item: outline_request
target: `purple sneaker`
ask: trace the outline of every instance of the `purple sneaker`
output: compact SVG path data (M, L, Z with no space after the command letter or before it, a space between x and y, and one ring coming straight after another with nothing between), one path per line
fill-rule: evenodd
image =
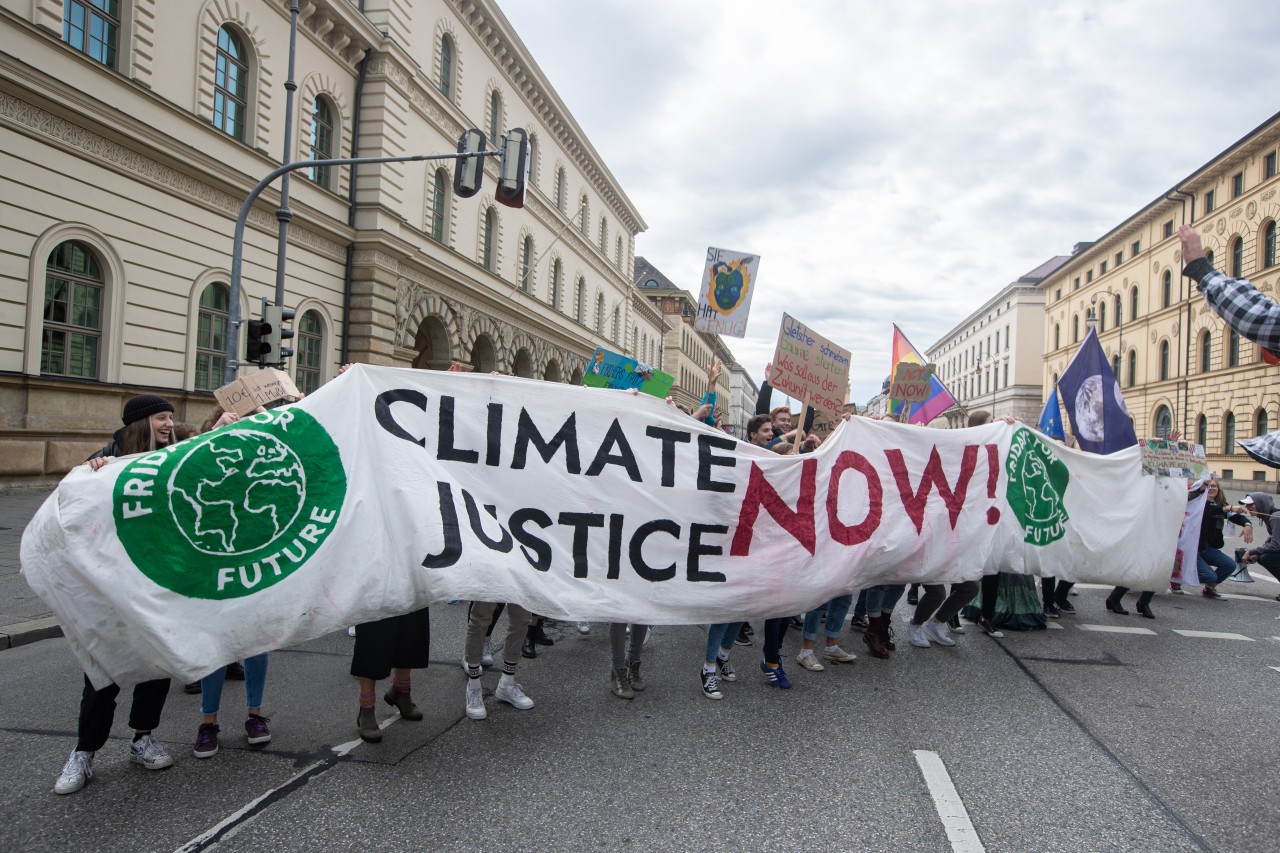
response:
M216 723L204 723L199 726L196 742L192 754L199 759L203 759L211 757L217 753L219 749L218 737L220 729Z
M259 715L249 715L245 723L247 742L251 745L257 745L269 742L272 737L268 726L269 718Z

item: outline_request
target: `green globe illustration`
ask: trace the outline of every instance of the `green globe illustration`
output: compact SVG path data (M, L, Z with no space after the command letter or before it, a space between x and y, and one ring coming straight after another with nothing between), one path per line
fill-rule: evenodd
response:
M253 552L270 544L290 526L302 508L306 492L306 479L301 461L289 447L272 435L250 430L234 429L217 431L190 452L177 466L170 481L169 507L179 530L197 550L213 555L238 555Z

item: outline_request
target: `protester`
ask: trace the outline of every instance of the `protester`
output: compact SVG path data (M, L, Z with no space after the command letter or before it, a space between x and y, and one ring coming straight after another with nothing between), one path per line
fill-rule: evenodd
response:
M394 682L383 698L386 703L396 708L401 718L407 721L423 720L423 713L418 710L411 697L411 670L428 668L430 661L430 609L425 607L409 613L356 625L356 635L350 672L359 680L359 709L356 728L361 739L370 743L380 743L383 734L376 718L376 682L391 676Z
M847 594L835 597L825 604L806 613L802 625L802 646L796 661L804 668L811 671L821 671L825 668L814 653L817 639L818 624L822 622L825 641L821 655L824 660L841 663L853 663L857 656L842 649L838 644L844 619L853 603L853 594Z
M727 682L736 682L736 673L730 661L730 652L733 644L731 638L737 636L742 623L719 623L708 625L705 658L701 673L701 679L703 694L707 699L718 700L724 697L718 686L721 679Z
M465 697L465 713L470 719L481 720L487 717L481 681L483 656L486 635L499 604L473 601L469 608L463 663L467 678ZM522 646L530 643L528 631L534 615L520 605L508 601L505 607L508 629L502 652L502 674L494 694L494 699L507 703L519 711L534 708L534 702L525 692L515 678L519 662L523 652Z
M925 648L934 643L944 646L954 646L955 642L951 637L947 625L978 592L979 582L975 580L952 584L949 596L943 584L923 584L923 595L920 599L913 617L908 623L908 637L912 645Z
M54 785L55 793L64 795L79 791L94 778L93 761L97 751L105 745L111 731L119 688L115 683L96 690L85 674L78 723L78 741ZM154 395L136 395L125 403L122 419L124 426L115 432L111 442L88 459L87 463L95 473L117 457L152 451L173 444L174 406L165 398ZM130 749L130 761L150 770L160 770L172 766L173 760L152 733L159 723L171 681L165 678L141 682L133 688L129 724L134 731Z
M1109 595L1105 604L1107 610L1120 615L1128 615L1129 611L1122 606L1122 598L1128 592L1129 588L1117 586ZM1154 619L1154 615L1149 606L1154 596L1154 591L1143 591L1137 600L1136 609L1144 617Z
M641 660L641 652L650 627L642 624L610 623L610 639L612 670L610 676L610 687L613 695L629 700L635 698L635 693L644 691L646 685L640 674Z
M1224 545L1224 528L1227 521L1247 525L1248 536L1246 542L1252 540L1252 527L1247 517L1228 508L1217 480L1212 478L1207 485L1207 497L1200 531L1197 564L1199 578L1203 586L1202 596L1221 600L1222 596L1217 591L1217 585L1231 576L1238 568L1234 560L1220 550Z
M864 633L864 641L873 657L884 659L890 657L889 652L896 650L891 625L891 617L893 610L906 588L905 584L888 584L869 587L866 591L866 610L868 626Z
M1242 499L1241 506L1248 514L1262 521L1269 537L1260 545L1245 552L1243 560L1247 563L1258 563L1280 581L1280 519L1275 518L1275 502L1271 495L1260 492L1254 492Z

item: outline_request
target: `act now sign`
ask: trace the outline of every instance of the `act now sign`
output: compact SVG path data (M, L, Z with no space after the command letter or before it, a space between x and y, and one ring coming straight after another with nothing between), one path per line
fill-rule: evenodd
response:
M721 622L802 612L837 595L876 583L968 580L997 569L1156 590L1166 582L1185 500L1184 481L1142 475L1137 447L1104 458L1070 450L1008 423L947 432L857 418L841 425L815 453L784 457L731 439L652 397L505 377L357 366L295 406L265 412L163 450L72 472L37 513L22 539L23 574L57 616L93 683L130 683L167 674L189 682L226 662L451 598L517 602L536 612L565 619L666 624Z

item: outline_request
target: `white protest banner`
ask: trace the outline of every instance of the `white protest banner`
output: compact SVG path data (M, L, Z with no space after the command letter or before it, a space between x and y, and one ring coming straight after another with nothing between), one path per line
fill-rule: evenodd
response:
M760 256L728 250L709 247L706 256L706 263L698 291L698 304L694 325L698 331L736 337L744 337L753 294L755 289Z
M834 344L784 312L772 363L773 369L768 381L772 387L815 408L838 415L847 398L849 383L850 353Z
M189 682L233 660L451 598L513 602L555 618L652 624L693 624L796 614L851 590L884 582L958 582L999 570L1155 590L1165 586L1186 499L1185 481L1141 475L1137 446L1104 457L1071 450L1004 421L968 430L931 430L859 418L843 423L813 454L785 457L728 437L650 396L515 378L358 365L295 405L254 415L166 449L114 461L96 472L78 466L44 503L22 536L23 577L55 613L91 682L127 684L167 675Z

